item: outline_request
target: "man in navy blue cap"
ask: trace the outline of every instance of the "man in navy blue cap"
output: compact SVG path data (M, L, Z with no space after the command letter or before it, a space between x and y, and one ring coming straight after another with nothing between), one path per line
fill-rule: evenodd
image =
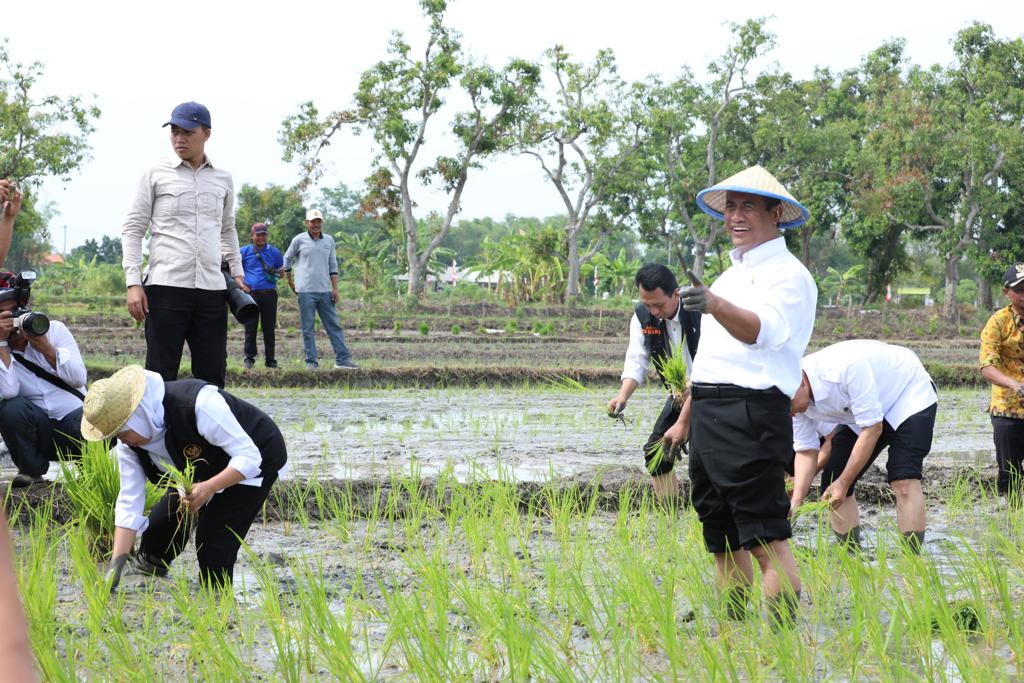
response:
M226 282L221 270L222 261L227 263L232 277L243 287L243 273L234 221L232 176L225 170L212 164L204 150L211 133L210 111L203 105L192 101L176 105L164 127L170 126L170 139L175 155L159 161L143 175L122 230L123 264L126 277L128 309L133 318L146 324L147 353L146 368L159 373L167 381L176 380L185 341L190 347L193 376L224 387L226 370L227 317L225 299ZM150 234L148 268L142 273L142 243L148 230Z

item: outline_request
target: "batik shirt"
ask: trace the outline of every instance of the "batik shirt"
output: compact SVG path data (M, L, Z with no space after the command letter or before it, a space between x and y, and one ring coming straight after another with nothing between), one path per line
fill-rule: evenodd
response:
M1008 305L991 316L981 334L981 344L979 362L981 368L994 366L1008 377L1016 381L1024 381L1024 320ZM1024 397L1013 390L992 384L989 414L996 416L1024 419Z

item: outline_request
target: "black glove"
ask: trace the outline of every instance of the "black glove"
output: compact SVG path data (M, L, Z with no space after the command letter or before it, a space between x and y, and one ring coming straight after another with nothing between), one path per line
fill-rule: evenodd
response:
M110 583L110 591L113 593L117 588L121 579L122 574L128 561L130 556L126 553L113 558L110 562L107 572L105 576L105 580Z

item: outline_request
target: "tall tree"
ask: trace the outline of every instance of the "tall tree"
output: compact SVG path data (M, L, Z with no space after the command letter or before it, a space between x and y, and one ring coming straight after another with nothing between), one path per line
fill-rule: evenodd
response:
M624 225L630 212L613 205L629 197L627 176L642 167L638 163L643 142L643 98L638 96L643 90L628 87L618 75L613 52L607 49L599 51L591 65L573 61L563 46L557 45L544 54L554 82L551 101L538 98L530 115L519 129L518 150L537 159L546 177L558 192L569 218L565 227L567 255L566 296L570 303L579 296L581 266L596 254L605 235ZM608 209L602 222L604 229L591 241L587 252L581 255L580 235L592 215L603 206Z
M883 109L868 144L879 161L871 185L882 192L881 201L874 201L884 217L913 231L930 234L943 260L945 288L942 312L946 320L955 321L958 311L956 295L962 258L988 250L980 243L985 231L995 226L1010 206L1012 178L1008 177L1009 161L1022 152L1021 120L1024 116L1024 40L998 40L989 26L977 23L959 32L953 44L955 60L951 67L910 68L903 88L894 89L893 105Z
M667 84L652 80L650 119L650 167L647 187L639 198L641 232L650 241L668 240L674 243L680 263L690 261L688 252L692 251L692 269L699 278L704 276L707 254L718 247L724 234L724 225L696 210L696 195L702 189L758 160L757 153L751 137L757 92L749 73L751 63L771 50L775 44L775 35L765 28L766 19L761 18L731 25L732 40L723 53L708 65L709 81L700 85L687 69Z
M6 39L0 39L0 178L12 178L24 187L37 187L43 178L56 177L65 181L89 156L88 136L94 131L93 121L101 115L99 109L77 96L63 97L38 93L38 82L43 75L43 65L39 62L25 64L15 61L8 52ZM8 265L28 266L50 250L47 223L52 212L45 207L37 207L28 194L15 228Z
M461 200L471 169L478 168L484 159L510 147L512 132L527 104L533 99L540 79L538 66L515 58L502 71L477 63L463 56L459 34L444 25L445 0L421 0L420 5L429 23L425 49L418 57L400 32L394 33L388 50L390 56L362 74L353 109L331 113L321 119L312 102L303 104L299 113L285 120L281 136L285 159L301 158L304 175L301 186L309 185L320 173L320 156L333 137L345 124L354 123L358 131L369 131L377 148L377 165L368 189L391 203L376 202L377 209L400 216L405 238L409 295L417 297L422 294L428 262L450 229L461 206ZM449 129L457 149L452 157L441 153L424 165L421 160L428 130L451 94L469 105L449 118ZM421 241L420 226L414 211L413 188L417 182L435 187L447 196L448 206L432 235Z

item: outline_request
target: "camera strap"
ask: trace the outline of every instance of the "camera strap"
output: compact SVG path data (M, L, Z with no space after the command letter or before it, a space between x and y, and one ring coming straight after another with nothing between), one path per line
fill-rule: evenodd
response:
M12 352L11 355L14 359L35 375L59 388L72 394L84 402L85 396L78 390L59 377L47 371L38 365L27 359L21 354Z
M254 246L253 252L257 258L264 270L267 278L271 283L276 283L278 277L277 272L271 269L267 264L258 250L257 251Z

